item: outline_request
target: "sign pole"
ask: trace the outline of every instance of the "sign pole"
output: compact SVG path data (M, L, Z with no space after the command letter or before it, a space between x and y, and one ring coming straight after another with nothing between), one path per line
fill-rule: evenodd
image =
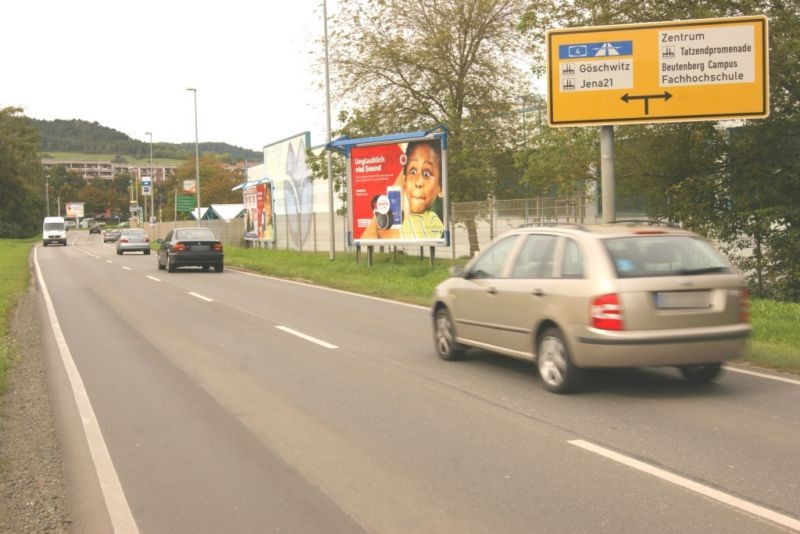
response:
M616 221L615 204L615 173L614 160L615 156L614 151L614 127L610 125L605 125L600 127L601 169L602 207L602 222L609 223Z

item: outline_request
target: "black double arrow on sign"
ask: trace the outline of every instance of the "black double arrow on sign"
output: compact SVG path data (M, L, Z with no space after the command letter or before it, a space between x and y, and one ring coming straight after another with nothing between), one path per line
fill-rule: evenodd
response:
M662 99L665 101L669 100L673 95L666 91L662 94L648 95L636 95L632 96L627 93L620 98L627 104L632 100L644 100L645 107L644 110L644 114L647 115L649 114L649 103L650 99Z

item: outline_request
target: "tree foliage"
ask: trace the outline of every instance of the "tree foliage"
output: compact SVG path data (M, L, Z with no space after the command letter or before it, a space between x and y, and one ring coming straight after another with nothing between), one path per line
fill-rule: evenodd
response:
M453 200L481 200L493 194L498 175L493 158L511 142L504 126L514 97L526 93L523 74L515 63L522 49L518 25L525 3L520 0L448 0L433 2L422 0L401 1L387 0L379 2L355 1L344 2L337 16L332 37L333 63L340 97L356 110L346 116L342 133L355 137L418 130L442 124L449 128L448 169L450 195Z
M136 158L148 158L150 154L150 142L133 139L123 133L95 122L79 120L45 120L30 119L41 135L43 152L74 152L88 154L116 154L119 160L124 160L124 156ZM246 159L256 161L262 157L260 152L246 149L219 142L206 142L198 144L201 152L212 152L222 156L230 163ZM186 159L194 156L195 143L175 143L155 142L153 146L153 158Z
M39 141L38 134L28 118L23 115L21 109L13 107L0 108L0 238L23 238L35 235L41 229L41 218L44 211L44 196L45 186L38 155Z

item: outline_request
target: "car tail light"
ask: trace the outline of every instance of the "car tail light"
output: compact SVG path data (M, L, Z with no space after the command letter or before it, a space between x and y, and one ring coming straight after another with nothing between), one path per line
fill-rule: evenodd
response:
M215 243L213 246L213 250L218 252L222 252L223 251L223 247L222 243Z
M172 246L171 252L182 252L186 250L186 246L182 243L177 243Z
M119 240L122 242L128 242L128 237L121 237Z
M145 243L149 243L150 242L149 237L144 237L144 241Z
M606 294L595 298L590 308L590 314L592 322L592 327L605 330L615 330L619 331L624 329L622 308L621 308L617 294Z
M750 299L750 294L748 290L743 288L739 292L739 322L746 323L750 323L750 308L751 304Z

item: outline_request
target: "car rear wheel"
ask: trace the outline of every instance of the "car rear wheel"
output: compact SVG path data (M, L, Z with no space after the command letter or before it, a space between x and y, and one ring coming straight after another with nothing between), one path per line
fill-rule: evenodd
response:
M705 384L710 382L720 374L721 370L721 363L711 363L713 364L691 365L678 367L687 381L693 384Z
M161 262L160 255L157 255L157 266L159 270L164 270L165 268L165 267Z
M555 393L567 393L576 390L580 381L580 371L572 362L561 332L556 328L549 328L544 332L539 341L537 356L537 363L543 386L549 391Z
M119 249L117 249L116 252L117 255L121 255L124 253Z
M434 327L434 341L437 354L442 360L452 361L461 359L464 354L464 347L455 341L455 332L452 319L447 309L442 308L435 312Z
M166 259L167 263L166 267L168 271L168 272L173 273L176 271L176 267L177 267L168 254Z
M150 255L151 251L150 249L145 249L144 252L145 255Z
M218 263L215 267L215 271L216 273L220 273L223 272L224 268L224 264L222 263Z

